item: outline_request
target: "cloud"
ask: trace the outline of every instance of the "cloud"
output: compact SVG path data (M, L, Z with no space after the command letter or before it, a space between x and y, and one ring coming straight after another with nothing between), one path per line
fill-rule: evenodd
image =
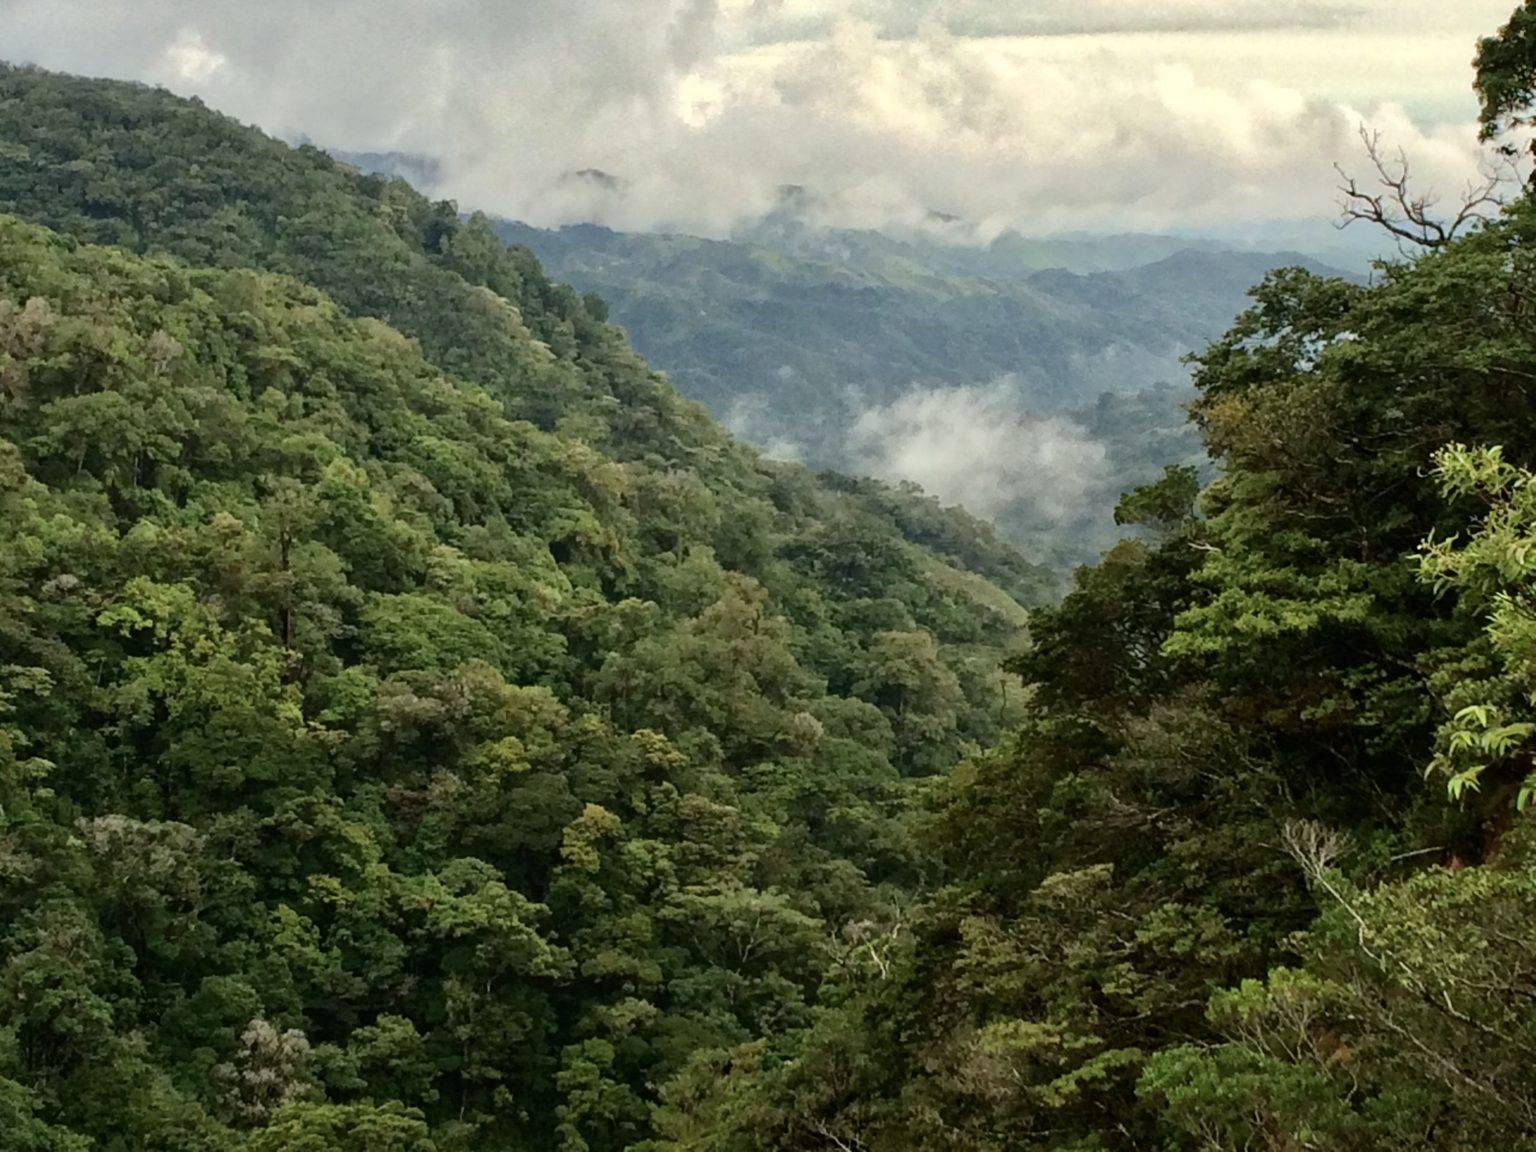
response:
M1408 151L1426 182L1449 190L1476 169L1468 63L1473 39L1507 17L1509 0L1294 0L1263 5L1244 0L806 0L414 0L134 0L0 0L0 55L50 67L159 82L280 134L350 149L425 153L441 161L440 195L543 225L594 219L621 228L665 228L719 235L774 208L783 185L803 185L828 224L920 226L936 212L968 220L982 237L1011 226L1028 231L1201 227L1332 214L1333 161L1357 156L1356 126L1366 120ZM612 182L572 178L585 170L612 174Z
M166 62L180 80L193 84L205 83L227 64L227 58L222 54L209 49L198 32L186 28L166 50L165 55Z
M1461 0L1451 5L1441 0L1281 0L1263 4L1250 0L1033 0L833 0L729 0L726 8L756 17L757 36L816 38L840 20L854 19L875 25L884 37L909 37L926 25L938 25L955 34L975 36L1308 30L1342 30L1389 35L1401 27L1420 35L1450 32L1466 37L1490 31L1509 16L1510 5L1500 0Z
M763 23L783 35L812 36L822 34L839 20L853 18L875 25L885 37L910 36L935 23L953 34L971 36L1028 35L1068 35L1135 32L1172 32L1335 28L1349 25L1361 16L1363 4L1346 0L1293 0L1289 3L1258 4L1248 0L1164 0L1155 4L1126 0L1035 0L1031 3L1003 3L998 0L783 0L769 7L758 7L756 14Z
M634 181L629 206L637 223L690 199L678 171L704 176L716 203L761 208L779 183L813 188L827 223L845 225L917 224L936 211L999 229L1165 228L1188 224L1326 215L1332 211L1333 162L1357 155L1356 129L1365 121L1408 150L1426 180L1441 186L1460 186L1476 168L1477 152L1470 124L1422 127L1402 105L1387 103L1365 110L1263 80L1210 80L1188 63L1090 48L1042 50L1038 44L969 40L932 27L915 39L887 41L869 24L843 22L825 40L774 54L754 71L737 61L701 78L713 97L698 130L670 141L677 164L657 165Z
M849 432L848 445L854 469L888 480L915 482L945 503L959 504L977 516L993 518L1022 504L1049 520L1061 520L1081 511L1085 500L1108 473L1107 449L1072 421L1057 417L1038 419L1026 413L1017 381L1006 377L990 384L913 390L890 403L864 411Z
M781 420L771 411L769 398L761 393L746 393L735 398L721 422L730 433L741 440L754 445L768 457L786 461L802 461L805 456L805 448L784 430ZM782 380L794 377L793 369L786 365L780 368L777 373Z

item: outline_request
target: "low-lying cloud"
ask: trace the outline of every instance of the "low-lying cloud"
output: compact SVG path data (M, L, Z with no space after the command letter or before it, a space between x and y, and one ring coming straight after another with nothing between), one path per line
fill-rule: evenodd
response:
M806 455L804 447L783 429L781 420L771 409L768 397L760 393L749 393L737 397L719 422L735 437L754 446L770 457L784 461L802 461Z
M975 515L991 520L1023 506L1042 519L1060 521L1077 514L1108 473L1108 450L1073 422L1060 417L1035 418L1028 414L1016 380L1004 378L990 384L913 390L891 402L862 412L847 436L852 468L891 481L913 481L946 504L959 504Z

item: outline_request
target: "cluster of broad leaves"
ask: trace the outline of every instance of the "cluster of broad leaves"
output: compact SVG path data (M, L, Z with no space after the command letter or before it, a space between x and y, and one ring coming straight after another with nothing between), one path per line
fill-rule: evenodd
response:
M1027 719L994 750L962 766L930 797L924 839L948 866L942 885L910 912L874 980L785 1043L749 1045L707 1079L669 1085L659 1123L666 1148L699 1152L835 1148L884 1152L1254 1152L1536 1149L1536 831L1530 825L1536 701L1536 197L1518 193L1496 220L1381 270L1369 287L1289 271L1268 278L1229 334L1196 358L1194 419L1221 474L1201 492L1195 473L1179 469L1122 501L1118 517L1147 531L1080 573L1074 592L1032 621L1032 647L1013 664L1031 688ZM1482 44L1480 86L1490 130L1529 123L1536 92L1536 5L1526 4L1504 32Z
M140 87L0 70L0 337L0 1149L34 1152L93 1149L614 1150L649 1140L659 1091L706 1075L708 1061L802 1029L880 966L932 859L908 831L909 797L958 760L996 741L1022 699L999 661L1048 579L972 521L910 494L770 463L730 440L635 357L592 301L548 281L532 258L399 183L361 177L314 150L292 150L194 104Z

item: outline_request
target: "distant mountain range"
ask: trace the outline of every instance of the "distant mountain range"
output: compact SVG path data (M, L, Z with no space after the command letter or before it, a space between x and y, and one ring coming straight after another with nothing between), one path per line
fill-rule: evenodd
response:
M617 232L590 224L549 230L506 221L495 225L504 240L530 248L558 278L602 297L641 353L740 436L775 453L826 467L912 482L997 524L1006 536L1063 568L1092 558L1118 534L1110 513L1120 492L1159 476L1164 465L1204 461L1182 409L1190 394L1184 357L1223 333L1246 304L1248 291L1275 267L1296 265L1323 274L1344 274L1298 253L1255 253L1161 235L1036 240L1009 233L983 248L859 231L822 231L773 219L732 240Z
M1239 252L1162 237L1117 237L1089 240L1031 240L1010 234L981 249L894 238L871 232L824 232L771 223L733 240L616 232L589 224L549 230L504 221L497 229L506 240L529 247L560 278L603 297L644 356L668 372L681 389L749 439L830 467L848 465L848 434L865 412L917 390L1010 381L1021 402L1038 413L1059 413L1093 402L1101 392L1124 394L1186 379L1182 358L1224 331L1244 305L1247 291L1274 267L1296 264L1324 273L1332 270L1302 255Z
M1184 358L1224 332L1246 304L1248 291L1273 268L1298 265L1325 276L1347 274L1299 252L1254 252L1212 239L1162 235L1031 237L1009 232L985 244L967 241L962 223L906 236L808 226L790 199L781 210L729 239L616 231L590 223L548 230L513 221L493 222L503 240L530 249L557 278L599 296L642 354L740 437L777 454L819 466L912 482L993 522L1011 539L1063 566L1091 558L1117 535L1110 512L1120 491L1158 476L1164 465L1204 460L1182 410L1190 392ZM420 158L342 153L342 159L366 170L420 178Z

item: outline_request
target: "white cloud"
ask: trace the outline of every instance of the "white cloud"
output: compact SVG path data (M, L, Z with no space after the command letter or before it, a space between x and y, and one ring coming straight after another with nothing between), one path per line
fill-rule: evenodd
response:
M805 185L830 223L921 224L931 210L965 217L986 231L1195 227L1332 214L1332 161L1356 158L1355 128L1364 119L1409 151L1425 181L1450 189L1476 169L1469 63L1474 39L1506 18L1512 0L1160 0L587 0L578 6L554 0L265 0L0 0L0 55L45 66L161 82L278 133L351 148L420 151L443 160L444 195L544 225L594 218L618 227L667 227L718 234L772 207L781 185ZM590 168L619 176L616 188L570 175Z
M736 397L721 422L726 429L739 439L757 446L760 451L772 458L785 461L802 461L805 455L803 446L785 433L780 422L771 411L769 397L759 393L747 393ZM791 379L795 373L789 365L783 365L776 372L780 379Z
M960 504L975 515L992 518L1021 503L1049 519L1059 520L1079 511L1095 485L1101 482L1108 468L1106 448L1071 421L1056 417L1037 419L1027 415L1016 381L1006 377L993 384L913 390L888 404L865 410L856 421L847 440L853 468L890 481L913 481L946 503Z
M760 26L784 34L814 35L839 19L855 18L877 25L886 36L909 35L924 24L939 24L956 33L972 35L1036 35L1119 34L1146 32L1263 31L1280 29L1341 30L1389 35L1398 30L1410 30L1419 35L1453 32L1464 37L1486 33L1508 16L1513 5L1502 0L1280 0L1268 3L1245 0L992 0L729 0L726 11L754 17Z
M167 64L178 79L189 84L199 84L210 80L227 62L227 58L222 54L208 48L199 32L191 29L184 29L166 50L165 56Z

